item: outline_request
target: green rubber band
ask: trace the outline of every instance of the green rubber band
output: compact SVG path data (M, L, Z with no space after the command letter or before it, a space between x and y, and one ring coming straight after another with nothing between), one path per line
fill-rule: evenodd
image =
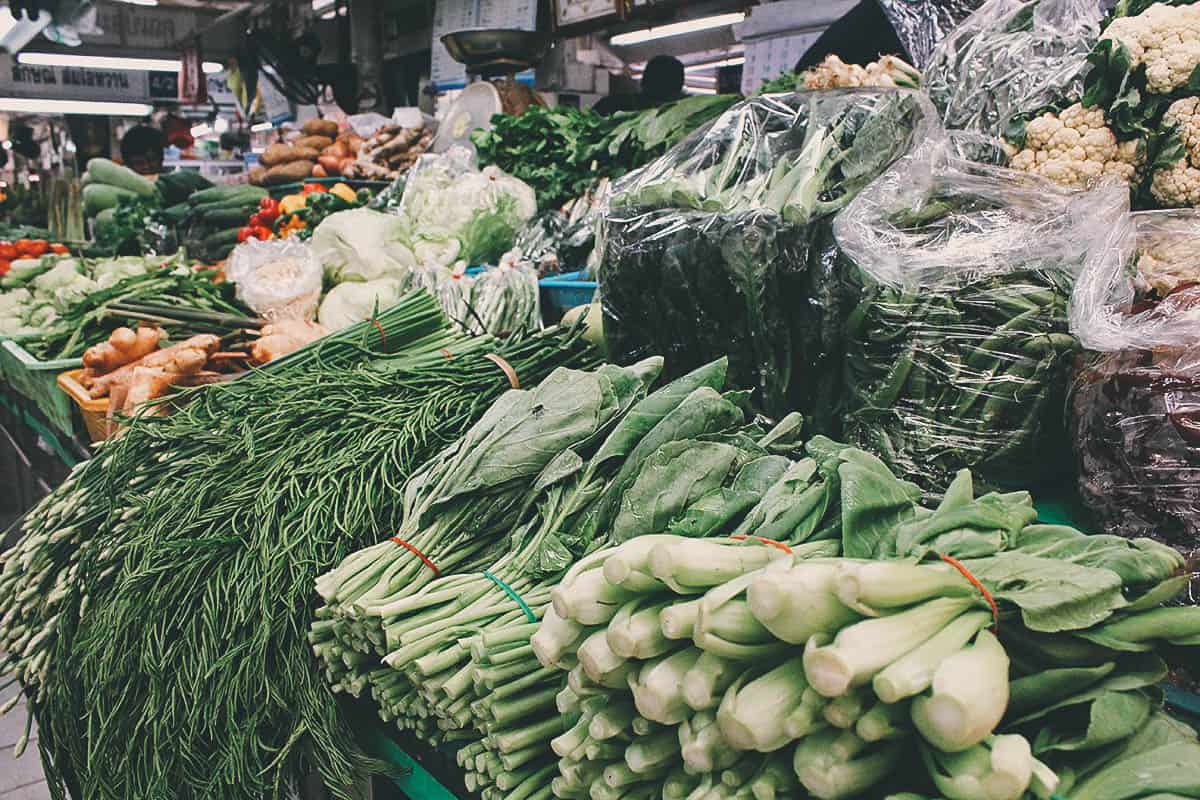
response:
M499 587L512 599L516 602L526 615L530 622L537 622L537 618L535 614L520 596L508 585L500 578L485 570L482 574L493 582Z

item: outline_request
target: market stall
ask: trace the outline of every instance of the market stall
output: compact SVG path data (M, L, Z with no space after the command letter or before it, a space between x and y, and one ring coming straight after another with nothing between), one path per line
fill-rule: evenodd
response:
M287 56L292 40L256 20L243 33L292 103L319 111L304 121L260 123L268 139L237 181L188 169L148 176L96 156L55 194L69 238L12 227L0 243L0 431L19 493L0 510L16 519L0 559L0 682L16 682L30 712L16 754L36 746L55 797L367 797L375 775L412 800L765 800L802 797L979 800L1200 800L1200 328L1195 324L1200 224L1187 184L1199 58L1166 53L1151 31L1184 27L1199 6L1124 3L1106 17L1074 0L987 0L976 12L905 28L915 52L851 66L834 57L747 95L689 95L652 108L600 115L518 86L550 38L486 33L447 43L517 48L462 57L475 85L437 112L326 113L319 94L348 86Z

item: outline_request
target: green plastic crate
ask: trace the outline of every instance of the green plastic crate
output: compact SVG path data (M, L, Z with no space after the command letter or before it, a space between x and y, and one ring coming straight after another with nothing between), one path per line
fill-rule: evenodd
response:
M82 367L82 360L77 358L48 361L39 361L13 339L0 340L0 376L13 390L32 401L51 424L61 432L71 435L74 429L75 409L72 400L56 384L58 373Z

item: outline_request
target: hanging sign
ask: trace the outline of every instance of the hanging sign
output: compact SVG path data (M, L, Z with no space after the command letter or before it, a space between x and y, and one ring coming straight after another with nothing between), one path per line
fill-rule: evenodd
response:
M202 52L198 41L193 41L190 45L184 48L181 55L179 78L179 89L178 98L181 103L196 105L206 102L207 98L207 83L203 69Z
M0 94L11 97L130 102L145 102L150 95L148 73L143 71L96 69L72 67L20 65L9 59L0 59Z

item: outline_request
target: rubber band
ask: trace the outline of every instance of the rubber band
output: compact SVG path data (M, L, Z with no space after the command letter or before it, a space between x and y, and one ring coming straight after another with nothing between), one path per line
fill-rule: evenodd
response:
M435 576L440 577L440 571L434 563L424 554L411 544L397 537L391 537L390 541L399 545L407 549L415 555L427 566L434 572Z
M381 338L381 347L386 348L387 343L385 330L380 322L375 318L373 317L368 320L375 326L379 333Z
M508 595L512 599L513 599L524 612L530 622L537 622L537 618L535 614L532 610L518 594L506 583L501 579L490 572L485 570L482 574L492 581Z
M517 374L515 370L510 363L500 356L490 353L483 357L495 363L506 374L512 389L521 389Z
M965 577L971 585L979 591L990 606L993 617L993 633L998 633L999 617L999 610L996 601L980 580L971 573L962 563L950 556L943 554L938 554L943 561L953 567Z
M454 354L449 350L443 347L439 352L448 360L452 360L454 358Z
M731 539L741 541L748 540L752 540L778 548L790 555L793 554L792 548L785 543L763 537L743 535L731 535Z

